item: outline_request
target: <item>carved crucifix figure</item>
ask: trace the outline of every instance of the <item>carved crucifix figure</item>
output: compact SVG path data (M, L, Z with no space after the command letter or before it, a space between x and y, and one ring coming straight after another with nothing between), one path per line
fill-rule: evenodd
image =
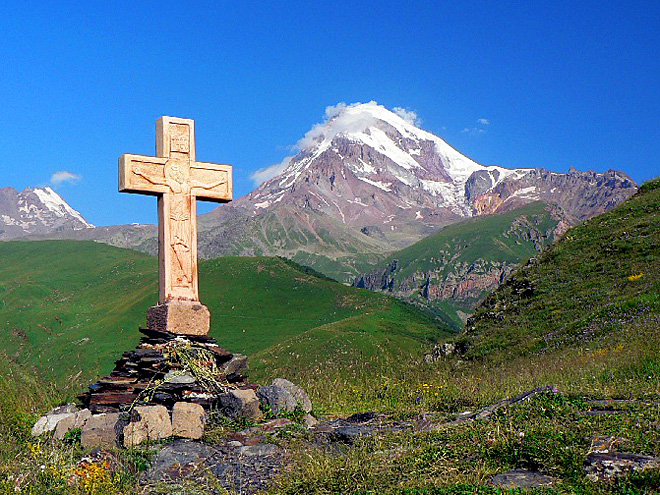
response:
M197 162L195 153L194 120L163 116L157 120L157 157L124 154L119 160L119 191L157 195L159 216L159 272L160 288L159 305L149 309L147 321L149 327L178 333L204 334L208 332L209 320L208 310L199 303L197 268L196 197L221 202L229 202L232 198L232 171L231 166Z

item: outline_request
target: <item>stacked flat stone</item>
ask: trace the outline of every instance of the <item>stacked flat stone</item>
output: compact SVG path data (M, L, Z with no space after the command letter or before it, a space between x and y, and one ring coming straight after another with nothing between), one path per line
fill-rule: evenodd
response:
M216 340L206 335L186 335L151 329L140 329L143 335L136 349L124 352L111 374L89 387L89 391L78 397L93 414L118 412L129 408L134 405L162 405L171 410L177 402L187 402L199 404L207 409L215 405L218 399L218 394L205 389L190 375L171 362L164 356L164 352L171 343L190 345L192 349L202 349L210 352L219 371L218 378L227 384L225 392L238 389L255 389L256 386L246 384L247 357L239 354L233 354L219 346Z

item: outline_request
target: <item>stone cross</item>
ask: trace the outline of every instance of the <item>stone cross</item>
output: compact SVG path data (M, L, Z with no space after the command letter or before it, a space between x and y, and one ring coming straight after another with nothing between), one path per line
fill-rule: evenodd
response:
M147 327L156 329L188 334L207 334L210 327L210 316L207 308L199 302L198 287L196 197L221 202L232 201L232 166L196 162L194 120L167 116L162 116L156 122L156 157L125 154L119 159L119 192L158 195L159 229L159 304L149 309L147 315Z

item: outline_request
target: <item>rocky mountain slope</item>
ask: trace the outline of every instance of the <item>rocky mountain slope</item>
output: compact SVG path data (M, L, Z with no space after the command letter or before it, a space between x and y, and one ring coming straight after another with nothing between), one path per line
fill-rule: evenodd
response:
M424 306L441 310L454 317L456 321L464 320L482 298L497 287L520 264L541 251L561 236L571 224L573 219L567 216L559 206L536 202L507 212L474 218L446 227L439 232L389 256L374 266L369 272L361 274L353 282L354 286L393 294L399 298Z
M49 187L29 189L19 192L10 187L0 189L0 240L6 240L31 234L43 234L65 231L87 229L95 226L87 222L80 213L69 206L62 197Z

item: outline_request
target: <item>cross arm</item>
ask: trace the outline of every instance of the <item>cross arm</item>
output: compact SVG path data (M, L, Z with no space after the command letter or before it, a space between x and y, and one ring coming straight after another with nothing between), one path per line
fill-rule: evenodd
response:
M169 187L166 182L164 168L168 158L152 157L128 154L123 154L119 160L119 191L137 193L158 195L169 191Z
M191 181L192 191L195 196L199 198L219 202L230 202L233 198L232 166L200 162L196 162L191 165Z

